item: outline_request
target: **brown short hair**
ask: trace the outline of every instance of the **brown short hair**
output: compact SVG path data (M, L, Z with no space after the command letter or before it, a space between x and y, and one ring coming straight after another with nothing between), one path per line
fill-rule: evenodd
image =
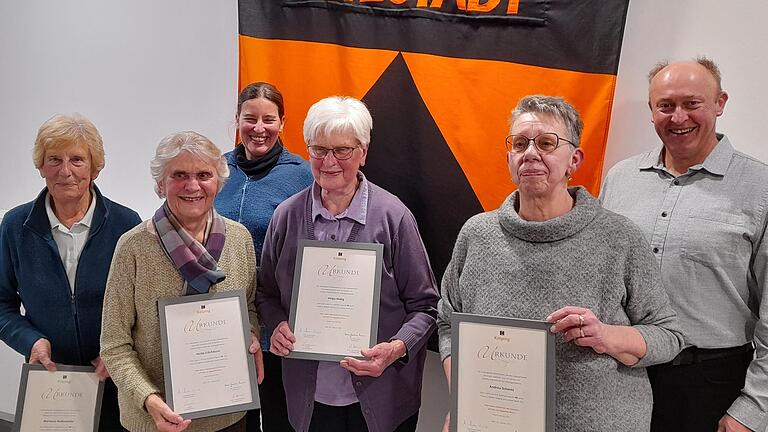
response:
M252 99L263 98L272 102L277 106L280 119L283 119L285 113L283 97L280 91L272 84L264 82L257 82L247 85L240 93L238 99L236 116L239 116L241 109L243 103Z
M710 73L716 82L718 92L722 91L721 79L722 79L720 70L716 63L710 58L703 56L699 56L692 60L700 65L710 72ZM649 85L652 80L661 70L670 65L669 61L665 59L655 64L648 74Z

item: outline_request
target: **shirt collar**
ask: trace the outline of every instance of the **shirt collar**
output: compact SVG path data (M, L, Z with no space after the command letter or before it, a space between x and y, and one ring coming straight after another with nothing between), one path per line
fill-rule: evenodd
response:
M91 187L91 201L88 210L82 219L74 224L73 227L76 225L84 225L87 229L91 227L96 204L95 193ZM45 207L49 222L52 230L56 229L63 225L56 216L51 205L51 196L49 192L45 199Z
M316 220L320 216L328 220L335 220L345 218L351 219L365 226L367 214L369 190L369 184L363 173L358 171L357 176L359 183L358 187L349 205L345 211L337 215L331 215L329 211L323 207L321 197L321 187L314 181L312 188L312 221Z
M718 143L706 158L703 163L692 166L689 170L697 171L703 169L715 175L725 175L735 149L724 134L716 133ZM649 152L642 155L638 162L638 168L641 170L647 169L666 170L663 161L663 146L659 146Z

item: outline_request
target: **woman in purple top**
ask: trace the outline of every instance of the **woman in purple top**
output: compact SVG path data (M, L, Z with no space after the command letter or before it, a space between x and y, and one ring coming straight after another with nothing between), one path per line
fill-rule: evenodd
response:
M292 350L295 337L287 322L291 299L297 244L300 239L351 242L381 243L384 247L377 345L362 351L363 360L348 358L335 362L283 358L283 376L290 422L297 431L372 431L376 432L415 431L421 399L421 386L427 339L434 329L438 296L435 281L413 215L397 197L368 181L359 170L365 163L372 125L370 113L361 101L348 97L331 97L319 101L310 108L304 123L304 138L307 143L314 183L311 187L286 200L276 209L266 235L263 249L257 307L267 327L275 329L271 337L271 352L284 357Z

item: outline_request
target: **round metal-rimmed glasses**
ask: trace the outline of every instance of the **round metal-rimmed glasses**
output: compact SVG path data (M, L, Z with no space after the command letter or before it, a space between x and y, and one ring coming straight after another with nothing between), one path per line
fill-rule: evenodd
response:
M507 136L505 140L505 146L507 150L512 153L522 153L526 151L532 143L538 151L544 154L553 152L559 147L561 142L564 142L576 147L574 143L568 140L561 138L554 132L540 134L533 138L530 138L524 135L514 134Z
M346 146L330 148L316 145L307 145L308 152L311 157L315 159L324 159L329 152L333 154L334 158L338 160L346 160L350 158L356 148L360 147L360 145L353 147L346 147Z

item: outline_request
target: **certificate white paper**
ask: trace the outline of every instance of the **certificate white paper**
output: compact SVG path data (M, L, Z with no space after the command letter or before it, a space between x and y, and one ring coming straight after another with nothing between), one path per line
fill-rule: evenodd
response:
M451 418L453 432L554 432L554 382L555 376L554 337L549 331L551 324L546 322L489 317L454 313L452 324L452 392L453 408Z
M383 244L326 242L301 240L298 247L289 324L296 338L294 349L288 357L329 361L337 361L345 357L361 357L361 350L375 345L377 336Z
M57 372L50 372L40 365L23 364L19 394L13 431L26 432L78 432L97 431L103 391L103 382L99 381L93 367L57 365Z
M192 419L259 408L254 359L248 350L251 340L244 290L230 292L195 295L169 299L161 299L159 303L164 369L166 403L177 413L186 419Z

